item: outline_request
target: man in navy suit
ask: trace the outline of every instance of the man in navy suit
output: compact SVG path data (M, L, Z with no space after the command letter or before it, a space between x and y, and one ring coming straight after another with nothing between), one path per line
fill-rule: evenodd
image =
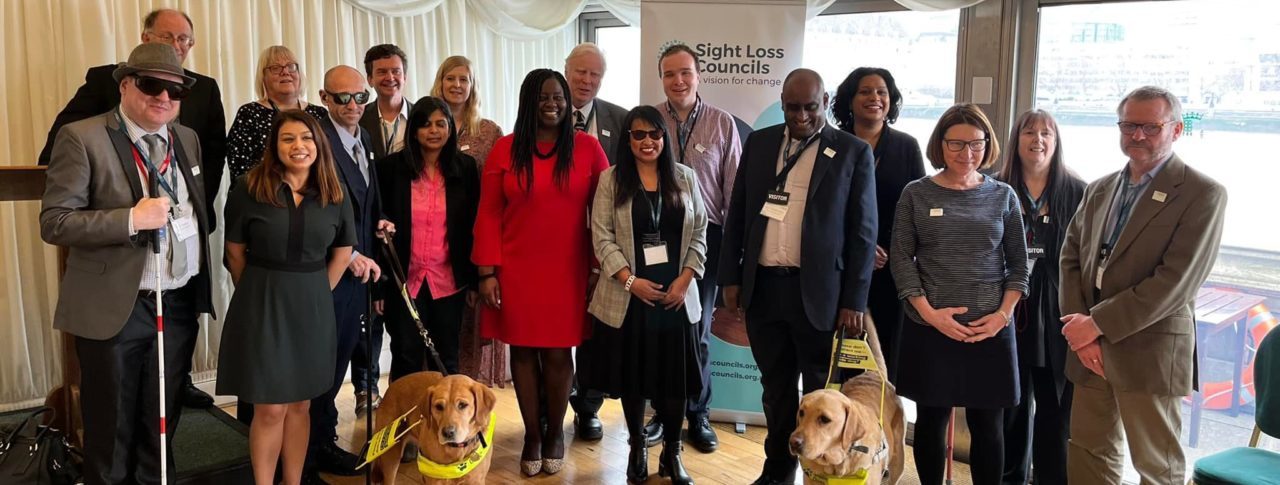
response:
M797 461L788 451L788 435L795 429L799 398L795 382L802 377L804 393L824 387L834 331L838 325L856 333L861 330L871 278L878 223L872 150L868 144L825 123L828 100L821 77L811 70L797 69L786 76L781 98L786 123L755 131L746 141L734 187L725 226L720 268L726 308L743 310L753 355L761 372L762 400L768 429L764 470L754 484L794 483Z
M370 255L376 254L376 232L390 229L390 224L382 216L370 135L359 126L369 94L364 76L355 68L339 65L326 72L320 96L329 113L328 119L320 121L330 145L339 177L347 196L352 200L357 230L357 241L348 270L333 291L335 310L338 326L338 355L333 387L325 394L312 400L310 445L308 455L308 472L321 471L343 475L357 474L354 468L359 462L357 457L341 449L336 443L336 429L338 414L334 400L340 388L354 349L359 339L361 318L368 312L368 283L379 278L382 272Z

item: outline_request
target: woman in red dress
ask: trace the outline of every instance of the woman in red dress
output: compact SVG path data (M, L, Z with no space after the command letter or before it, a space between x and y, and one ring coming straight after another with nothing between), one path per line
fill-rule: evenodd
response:
M479 289L486 305L480 320L482 338L495 338L510 344L512 374L525 430L520 469L529 477L544 471L551 475L562 469L565 450L562 428L573 373L571 350L589 335L586 298L592 258L587 215L599 175L609 164L597 139L574 129L567 104L568 84L560 73L545 68L529 72L521 86L516 124L512 134L499 138L484 165L472 258L479 270ZM547 417L547 431L544 437L539 419ZM546 392L540 396L540 381Z

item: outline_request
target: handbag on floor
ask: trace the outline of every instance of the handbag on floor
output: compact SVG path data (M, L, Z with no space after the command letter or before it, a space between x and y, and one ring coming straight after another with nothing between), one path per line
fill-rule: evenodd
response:
M69 485L83 483L79 465L82 460L79 452L70 445L63 431L40 424L40 416L53 410L46 407L33 412L15 427L0 427L0 483L8 484Z

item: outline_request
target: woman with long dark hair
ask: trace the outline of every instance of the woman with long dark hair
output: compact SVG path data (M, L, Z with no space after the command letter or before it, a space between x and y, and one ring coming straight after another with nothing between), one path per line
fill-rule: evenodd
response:
M283 463L283 483L300 483L310 429L309 401L327 391L332 385L337 352L337 328L331 292L346 270L357 237L351 200L345 197L325 135L314 116L301 110L280 111L272 123L262 159L233 188L226 202L225 259L235 288L226 317L220 352L217 390L220 395L237 395L242 402L252 403L254 418L250 427L249 444L255 484L273 484L277 462Z
M1058 259L1068 225L1082 198L1086 183L1066 167L1057 123L1049 113L1042 110L1030 110L1019 116L1009 137L1010 150L997 177L1017 191L1021 204L1028 251L1028 264L1031 269L1027 300L1015 310L1016 330L1021 396L1020 404L1005 410L1005 454L1003 483L1008 484L1027 484L1030 477L1030 468L1034 465L1036 484L1065 484L1068 436L1073 385L1064 376L1065 359L1070 349L1063 335L1058 301L1059 271ZM1031 401L1035 399L1034 417Z
M579 348L579 378L585 386L621 398L631 447L626 471L629 483L642 483L647 477L647 442L644 427L645 399L650 400L666 430L680 430L687 396L696 395L702 388L698 348L699 336L696 324L701 320L701 304L695 278L702 276L706 258L706 232L708 217L691 168L675 162L661 113L654 107L642 106L632 109L623 123L629 143L617 146L616 165L602 174L592 210L592 234L596 257L600 262L602 275L610 277L596 284L589 311L598 319L592 339ZM658 471L676 484L693 483L682 465L680 433L667 433Z
M916 139L905 132L891 129L890 125L897 121L903 101L903 97L891 73L884 68L860 67L851 72L838 87L830 109L840 129L855 135L872 146L875 162L876 193L879 218L879 224L874 268L868 299L868 310L875 323L886 362L888 379L896 384L899 364L898 349L904 315L903 303L898 298L888 257L894 226L894 209L903 190L907 184L926 175L921 149Z
M449 105L441 98L423 97L414 104L407 118L405 148L378 161L378 176L385 215L397 227L392 240L406 276L407 289L431 335L448 374L458 373L459 336L464 314L476 301L476 269L470 258L473 242L473 229L480 196L480 180L478 167L474 159L458 150L457 137ZM425 348L416 326L400 299L398 288L387 288L385 305L386 325L391 337L392 358L390 377L392 381L423 369L424 361L436 371L434 362L426 358Z
M478 267L479 289L485 305L480 321L482 337L499 339L511 345L512 373L525 430L521 461L522 472L530 477L544 471L551 475L562 469L565 450L562 426L573 375L571 349L589 335L586 298L592 260L587 214L599 174L609 165L606 157L596 138L574 129L567 102L568 84L561 74L548 68L531 71L521 85L515 130L497 141L482 171L480 205L476 221L472 260ZM546 416L545 436L540 420Z

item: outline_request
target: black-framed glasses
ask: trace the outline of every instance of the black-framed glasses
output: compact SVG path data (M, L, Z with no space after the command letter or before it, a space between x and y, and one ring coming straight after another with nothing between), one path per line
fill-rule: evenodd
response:
M1157 123L1137 123L1122 121L1116 122L1122 134L1131 135L1140 128L1145 136L1155 136L1159 134L1166 125L1177 123L1174 120Z
M337 104L344 105L348 104L354 99L357 104L365 104L369 98L369 94L367 91L363 91L355 93L337 92L333 92L325 91L327 95L334 99Z
M271 65L266 67L265 71L274 75L280 75L283 73L293 74L298 72L300 66L296 63L292 62L281 65Z
M959 152L963 150L967 147L973 152L980 152L984 150L988 141L987 139L971 140L956 140L944 139L943 142L945 147L950 151L955 152Z
M135 76L135 85L140 92L149 96L158 96L163 92L167 92L170 99L175 100L181 100L187 97L190 93L190 88L182 84L157 78L146 76Z
M664 135L664 131L655 129L656 130L628 130L632 139L636 141L642 141L647 137L655 141L661 140Z

